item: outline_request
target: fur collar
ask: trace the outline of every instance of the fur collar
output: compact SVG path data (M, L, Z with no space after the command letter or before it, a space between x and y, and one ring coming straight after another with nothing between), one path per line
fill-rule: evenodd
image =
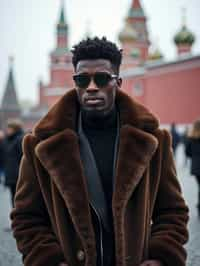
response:
M67 128L75 130L79 108L76 92L75 90L71 90L62 97L50 110L47 114L35 127L33 133L37 136L42 139L54 134ZM121 91L118 91L116 97L116 104L120 112L120 122L121 126L126 125L130 125L138 128L148 132L153 132L158 126L158 122L157 118L150 113L145 107L137 102Z

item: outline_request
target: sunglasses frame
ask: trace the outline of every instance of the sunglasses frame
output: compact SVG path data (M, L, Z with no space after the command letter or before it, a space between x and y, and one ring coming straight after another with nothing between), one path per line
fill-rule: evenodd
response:
M107 72L98 72L94 73L93 75L91 75L87 73L74 74L73 77L73 79L77 87L84 89L88 88L89 84L90 84L92 79L93 79L94 82L98 88L102 88L108 85L109 82L113 79L118 78L118 75L114 74L111 74ZM97 84L99 82L96 82L95 78L96 77L94 76L99 74L107 74L105 75L109 76L108 82L104 85L100 86L101 85ZM84 86L79 86L77 83L76 79L78 76L82 76L80 75L86 76L89 78L89 82L86 86L82 87Z

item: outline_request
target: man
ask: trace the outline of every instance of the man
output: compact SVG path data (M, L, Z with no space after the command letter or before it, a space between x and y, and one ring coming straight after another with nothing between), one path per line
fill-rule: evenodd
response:
M3 130L0 130L0 184L4 184L4 168L5 152L5 135Z
M80 265L91 266L157 266L168 265L185 266L186 253L183 247L187 240L188 236L186 225L188 218L188 210L181 195L180 188L176 175L171 149L171 142L168 132L158 129L158 121L146 108L133 100L120 90L122 82L119 76L119 71L122 55L117 46L103 38L95 38L82 41L72 49L73 57L75 89L64 95L24 140L24 153L15 201L15 208L11 215L13 228L19 249L23 255L24 265L28 266L59 265L76 266Z
M4 165L5 181L5 185L9 188L11 196L11 200L12 208L14 205L14 198L16 190L16 187L19 171L20 162L22 157L22 141L24 134L22 122L18 119L11 119L7 121L6 134L5 133L4 149Z
M176 128L176 127L175 123L172 123L170 131L172 138L172 148L174 153L174 157L176 155L176 151L179 144L181 140L181 137Z

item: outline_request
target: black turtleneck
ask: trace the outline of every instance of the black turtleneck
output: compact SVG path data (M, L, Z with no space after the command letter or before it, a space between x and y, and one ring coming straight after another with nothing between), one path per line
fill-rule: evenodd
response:
M88 139L96 161L97 167L98 168L106 198L109 209L112 205L113 180L113 170L114 156L115 142L117 134L117 112L115 107L107 116L103 117L92 117L88 116L86 112L82 112L82 117L83 129Z

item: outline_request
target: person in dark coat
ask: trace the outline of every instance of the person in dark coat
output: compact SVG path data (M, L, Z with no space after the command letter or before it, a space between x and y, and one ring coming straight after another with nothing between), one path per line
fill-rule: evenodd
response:
M4 169L5 153L5 135L3 131L4 130L0 130L0 184L4 184Z
M198 201L197 205L199 216L200 214L200 119L194 122L191 132L189 135L189 136L185 143L186 147L185 146L186 156L187 156L191 158L191 173L196 179L198 187Z
M181 137L176 128L176 127L175 123L172 123L170 133L171 131L172 139L172 147L174 154L176 154L176 150L179 143L180 143Z
M116 45L105 38L95 38L84 40L74 47L72 51L72 60L74 67L74 81L75 89L70 90L57 102L24 139L23 146L24 153L21 165L15 200L15 206L11 214L13 232L16 239L19 251L23 254L23 262L25 266L122 266L128 265L133 266L185 266L186 252L184 245L187 241L188 237L187 223L188 219L188 209L183 198L177 177L171 147L171 139L168 131L160 129L157 118L145 107L130 97L121 90L122 80L119 75L122 53Z
M5 148L4 170L5 174L5 186L9 188L11 194L11 198L12 206L14 206L14 198L16 189L16 185L18 177L19 171L19 167L22 156L22 141L24 134L24 133L21 120L9 120L7 123L5 142L4 146Z

